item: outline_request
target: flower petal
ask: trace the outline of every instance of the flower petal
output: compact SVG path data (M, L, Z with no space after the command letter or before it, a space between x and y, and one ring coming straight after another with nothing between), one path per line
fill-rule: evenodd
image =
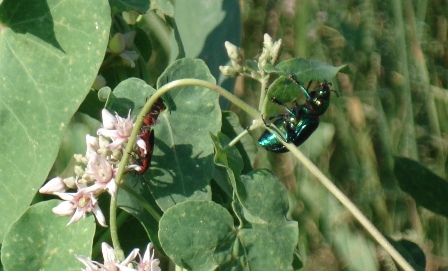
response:
M60 192L62 193L66 191L68 189L63 181L63 178L59 177L55 177L49 181L42 187L39 190L40 193L45 194L52 194L55 192Z
M75 194L73 193L66 193L54 192L53 194L57 196L66 201L72 201L74 198Z
M116 118L106 109L103 109L102 111L102 115L103 127L110 130L115 129L115 125L117 122Z
M101 210L97 203L94 206L93 213L95 216L99 224L104 227L107 227L106 221L104 215Z
M76 208L75 207L70 201L63 201L57 206L53 208L52 209L53 213L54 213L60 216L72 216L74 213Z
M67 224L67 226L68 226L75 223L79 221L80 219L85 217L85 213L82 209L78 208L77 208L74 214L71 219Z
M139 249L137 248L135 249L133 249L126 259L122 262L121 263L121 264L126 266L127 265L131 262L137 257L139 253Z
M108 243L104 242L103 242L101 246L102 248L102 252L105 265L106 264L111 263L115 263L115 257L114 250Z

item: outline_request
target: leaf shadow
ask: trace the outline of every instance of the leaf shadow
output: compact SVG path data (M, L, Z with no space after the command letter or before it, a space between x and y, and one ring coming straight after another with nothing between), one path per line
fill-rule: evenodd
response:
M152 193L156 201L163 198L170 197L174 203L178 203L176 199L173 195L180 196L186 198L194 197L197 192L207 192L209 189L210 179L202 178L194 174L200 174L201 170L206 168L210 168L213 163L213 155L201 157L198 155L192 156L193 147L191 144L177 145L173 149L161 141L156 139L155 145L163 152L163 155L152 156L154 161L158 162L150 168L150 175L145 175L145 178L148 182ZM180 161L180 165L174 161ZM178 158L173 158L175 154Z
M0 6L0 19L4 26L8 27L16 33L25 34L30 34L53 46L62 52L66 53L57 40L54 29L54 20L47 2L42 0L24 0L20 1L14 0L4 0Z

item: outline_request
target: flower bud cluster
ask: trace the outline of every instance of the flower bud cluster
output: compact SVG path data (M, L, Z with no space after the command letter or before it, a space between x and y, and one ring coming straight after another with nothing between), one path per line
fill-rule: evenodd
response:
M226 76L230 77L234 77L238 75L241 75L257 79L261 78L268 63L269 64L274 65L277 60L281 47L282 43L281 39L274 42L274 41L268 34L264 34L263 50L258 59L258 61L254 61L257 65L253 65L249 66L242 56L241 49L226 40L225 44L226 50L232 65L233 66L220 66L220 71Z
M86 135L86 143L87 147L85 155L77 154L74 155L75 161L79 164L74 167L75 176L67 178L57 177L52 179L39 190L40 193L55 195L65 200L53 209L53 212L58 215L65 216L73 216L67 225L74 223L85 217L86 213L93 213L101 226L106 226L105 218L97 203L97 197L106 191L114 198L117 192L117 185L115 181L115 177L118 170L118 166L125 148L125 144L128 140L131 134L134 124L129 112L127 118L123 118L116 114L114 116L104 108L102 112L103 125L97 132L98 137ZM140 137L137 141L138 146L146 151L146 145ZM139 166L135 164L127 167L138 170ZM73 193L66 192L70 189L76 189L77 191Z

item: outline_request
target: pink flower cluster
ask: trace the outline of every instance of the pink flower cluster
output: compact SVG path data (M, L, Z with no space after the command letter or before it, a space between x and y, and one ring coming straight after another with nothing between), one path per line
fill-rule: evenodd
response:
M72 217L67 225L73 224L86 216L86 213L93 213L100 225L107 227L105 218L99 207L97 197L101 194L106 191L114 198L117 192L117 185L115 181L115 177L125 146L131 134L134 124L129 112L127 118L123 118L116 114L114 116L104 108L102 112L103 127L97 130L98 137L86 135L87 150L85 155L75 154L75 159L79 165L75 166L75 177L66 178L56 177L52 179L39 190L40 193L55 195L65 200L53 209L53 212L58 215ZM141 139L137 139L137 145L146 152L146 143ZM139 165L135 164L128 166L129 169L139 169ZM68 189L76 189L78 192L67 192Z
M92 261L86 257L82 256L76 256L78 260L82 262L87 268L81 270L83 271L161 271L159 265L160 261L154 258L153 244L149 243L142 259L138 249L132 250L128 257L124 261L120 262L117 259L114 253L114 249L106 243L102 243L102 252L104 260L104 263L100 263L95 261ZM134 261L137 256L139 257L139 261Z

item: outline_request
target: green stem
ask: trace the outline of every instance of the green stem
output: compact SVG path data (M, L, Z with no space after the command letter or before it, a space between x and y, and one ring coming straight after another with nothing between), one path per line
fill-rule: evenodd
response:
M118 234L117 217L116 212L117 208L118 190L115 196L111 197L110 210L110 231L112 243L114 249L114 253L119 260L121 261L125 259L124 253L120 245Z
M261 84L260 89L261 87L260 97L259 108L258 106L259 111L264 113L266 111L264 111L266 106L267 100L266 102L267 86L269 79L269 75L268 75L259 80Z
M414 270L413 268L402 256L389 242L379 231L350 200L350 199L341 192L312 162L293 144L284 142L281 138L278 138L305 167L317 178L326 189L338 199L341 203L359 222L371 235L391 256L403 270L408 271ZM268 130L273 131L268 126Z

